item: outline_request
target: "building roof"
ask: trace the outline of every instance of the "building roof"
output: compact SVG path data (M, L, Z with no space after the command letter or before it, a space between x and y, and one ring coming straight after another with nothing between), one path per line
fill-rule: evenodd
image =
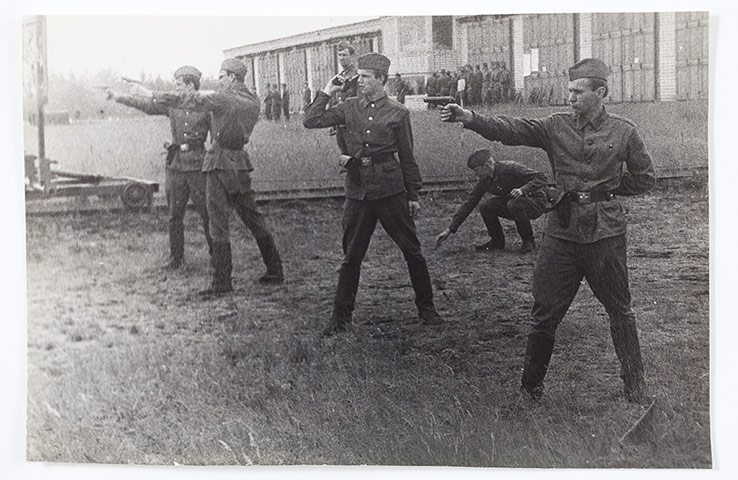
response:
M381 31L381 18L377 18L370 20L333 27L252 44L226 49L223 52L225 57L243 56L252 55L277 50L290 48L302 45L315 43L364 34Z

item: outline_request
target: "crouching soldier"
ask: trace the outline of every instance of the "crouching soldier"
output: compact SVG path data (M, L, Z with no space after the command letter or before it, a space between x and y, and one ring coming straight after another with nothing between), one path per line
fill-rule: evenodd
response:
M476 250L503 250L505 245L505 236L499 220L500 217L514 221L522 242L519 253L527 253L533 251L536 247L531 221L540 217L549 207L545 191L547 179L544 174L512 161L496 161L489 150L484 149L473 153L469 158L467 164L477 175L479 179L463 204L457 209L448 228L436 237L436 247L445 241L451 234L456 232L467 217L480 202L486 193L492 193L491 197L479 205L479 211L487 230L490 240L484 244L476 246Z

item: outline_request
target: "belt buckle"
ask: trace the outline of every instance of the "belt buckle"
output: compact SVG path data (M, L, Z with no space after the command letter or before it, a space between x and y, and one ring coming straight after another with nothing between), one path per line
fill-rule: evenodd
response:
M372 160L371 157L361 157L361 162L363 167L366 167L372 164Z
M578 203L583 204L587 204L591 203L591 193L589 192L576 192L577 202Z
M181 144L180 147L180 151L185 152L189 151L189 145L187 144Z

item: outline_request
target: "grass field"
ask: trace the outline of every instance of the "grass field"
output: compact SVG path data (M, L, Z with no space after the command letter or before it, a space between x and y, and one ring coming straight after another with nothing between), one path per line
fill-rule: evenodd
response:
M498 255L477 254L470 245L483 239L482 223L476 215L440 250L429 249L434 235L444 228L462 196L449 194L423 198L424 212L418 223L445 326L423 327L417 324L408 277L399 252L383 232L377 231L364 266L353 333L322 340L318 333L328 317L340 257L340 201L274 203L264 207L286 264L287 285L270 289L251 282L263 272L256 244L240 225L234 225L235 294L203 303L190 293L208 282L208 257L195 215L187 215L187 268L167 275L152 267L166 258L166 219L149 214L36 217L27 220L28 335L28 459L36 461L170 464L325 464L446 465L513 467L621 467L710 468L708 255L707 193L703 185L682 184L629 200L629 260L631 283L649 385L658 402L651 430L641 444L619 445L619 440L645 410L625 402L604 311L586 287L581 290L559 331L543 402L533 406L518 394L528 312L531 306L530 279L534 257L506 251ZM513 248L516 236L508 224L507 235Z
M284 259L288 283L271 289L252 283L263 271L256 243L240 224L233 223L235 294L205 303L191 294L209 281L207 250L195 214L186 216L186 268L167 275L153 267L165 260L167 248L166 217L159 214L101 212L95 215L31 216L26 221L27 312L28 336L27 456L32 461L143 464L269 465L320 464L441 465L505 467L603 467L708 469L711 465L708 190L705 177L695 177L625 201L629 214L629 272L649 385L658 400L650 428L640 443L620 444L619 440L645 411L624 401L605 311L584 285L559 330L543 402L533 405L518 393L531 302L530 280L535 256L513 253L517 241L512 225L505 225L511 249L496 255L479 254L470 246L484 238L483 225L475 213L441 249L430 249L434 236L444 229L463 194L426 195L417 225L446 325L424 328L417 323L408 276L401 254L379 228L363 267L353 333L325 340L318 335L328 317L341 255L340 234L341 203L333 200L271 203L263 207ZM168 122L160 117L49 127L46 150L59 169L163 180L161 144L168 136ZM339 184L334 138L325 131L306 131L296 120L285 126L260 121L250 143L258 189ZM662 168L707 166L707 103L615 105L608 108L636 120L657 165ZM532 149L503 147L438 121L435 113L413 112L417 156L425 179L468 175L463 161L475 148L492 148L499 156L547 169L544 155ZM505 113L538 116L558 109L507 107ZM27 128L26 145L33 152L33 131ZM540 220L533 225L540 236Z
M46 149L48 157L58 162L53 168L76 172L128 176L164 182L164 141L170 139L169 122L165 117L144 117L66 125L48 126L46 130ZM338 148L327 130L307 130L302 127L300 117L294 115L290 123L274 123L262 119L256 126L248 148L255 166L254 185L257 190L343 185L337 166ZM707 136L708 110L706 101L664 103L622 104L607 106L610 111L630 118L636 122L653 158L657 172L677 168L706 167L708 155ZM501 159L515 160L546 172L550 171L543 151L526 147L507 147L487 141L473 132L463 130L459 124L440 123L437 112L412 111L412 119L418 163L425 180L469 177L470 173L465 167L465 160L476 149L489 148ZM538 107L505 105L494 111L515 116L538 117L561 111L562 107ZM27 152L37 152L36 128L25 125L25 147Z

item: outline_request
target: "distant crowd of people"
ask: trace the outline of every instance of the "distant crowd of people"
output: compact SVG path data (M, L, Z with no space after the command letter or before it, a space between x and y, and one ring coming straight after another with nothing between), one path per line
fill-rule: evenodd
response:
M267 120L279 121L283 113L284 115L284 120L290 120L290 94L286 84L271 84L267 83L263 100L264 115Z
M433 73L426 83L426 92L428 96L450 96L455 98L457 103L464 106L489 105L511 101L515 99L515 93L511 83L511 75L505 63L501 61L493 61L490 67L488 63L474 66L468 65L459 67L456 72L443 70Z

